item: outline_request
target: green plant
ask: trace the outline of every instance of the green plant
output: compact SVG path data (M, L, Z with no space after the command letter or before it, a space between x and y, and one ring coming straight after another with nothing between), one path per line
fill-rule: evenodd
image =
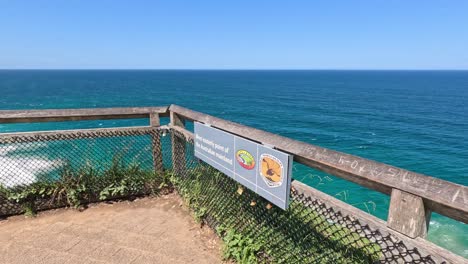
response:
M55 186L50 203L54 204L55 202L60 203L65 200L67 205L77 208L88 201L89 201L93 192L96 188L98 174L89 163L79 169L75 170L69 165L63 167L60 173L59 179L54 182Z
M139 164L133 163L126 166L118 160L114 160L112 165L109 170L105 171L103 177L109 184L102 189L99 194L99 199L104 200L116 196L126 196L141 193L157 194L161 188L166 188L170 186L169 177L163 173L162 175L155 172L142 170Z
M7 199L9 191L8 188L4 187L4 185L2 184L0 184L0 198L5 199Z
M310 207L299 199L292 199L288 210L284 211L278 208L269 206L267 201L245 188L240 192L238 183L215 170L205 166L200 166L193 169L189 169L184 176L172 175L171 179L176 189L188 206L193 210L193 214L197 221L204 221L212 226L222 226L217 228L219 235L225 243L225 255L241 263L255 263L259 262L274 263L328 263L332 262L341 263L371 263L377 261L381 254L381 248L375 243L337 222L329 220L323 213L320 207Z
M126 164L122 159L122 155L116 155L107 169L101 170L97 170L100 166L89 161L85 164L79 167L75 168L69 163L63 166L56 176L52 177L48 174L39 175L36 182L28 185L24 185L8 188L0 185L0 199L3 195L4 198L13 203L20 205L27 214L35 214L36 210L36 204L47 204L52 207L62 206L66 205L77 208L85 204L93 201L127 197L135 195L157 195L163 189L171 190L171 173L157 173L150 169L146 170L136 163Z
M7 199L12 202L19 204L24 210L26 215L32 216L36 214L35 201L39 198L45 199L51 196L54 190L54 184L46 182L36 182L29 185L22 185L16 186L7 190L6 193Z
M172 177L172 172L168 172L164 173L160 174L162 175L158 175L160 178L160 183L158 187L160 189L166 188L170 188L172 185L171 179Z
M110 197L121 196L125 195L127 192L127 187L124 180L122 182L114 184L114 183L106 187L100 192L99 197L100 200L106 200L110 198Z
M206 216L207 210L206 208L202 207L195 210L194 214L195 220L199 223L201 223L202 222L204 217Z
M238 264L249 264L260 263L256 255L263 249L263 245L257 242L253 239L236 232L234 229L227 229L223 226L219 226L216 230L218 234L222 237L223 243L223 255L224 259L231 259L235 260Z

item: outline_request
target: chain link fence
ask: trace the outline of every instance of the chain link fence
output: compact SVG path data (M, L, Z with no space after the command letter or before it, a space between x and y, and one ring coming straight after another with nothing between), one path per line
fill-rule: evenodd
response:
M166 187L173 185L192 210L197 219L215 229L229 248L224 252L239 261L249 257L264 263L436 263L432 257L424 254L389 234L373 228L356 218L328 205L320 200L293 188L289 210L284 211L270 204L264 199L198 159L194 155L193 141L177 131L164 128L128 128L120 129L70 131L13 135L0 135L0 216L18 214L32 209L38 210L64 206L80 206L90 202L159 192ZM245 252L240 256L236 256L235 247L241 247Z
M165 136L167 131L163 129L147 128L131 128L129 129L112 129L69 131L47 133L35 133L19 135L0 135L0 216L22 213L26 210L41 210L68 205L73 206L78 206L91 202L122 196L129 196L149 193L155 191L165 176L155 172L155 167L171 167L170 151L165 153L160 149L170 149L170 138ZM157 161L154 153L161 153Z
M351 215L347 215L317 199L299 191L293 188L291 194L291 202L288 210L283 211L248 189L196 158L193 152L193 140L185 138L183 134L174 131L173 137L186 140L185 150L185 159L177 162L181 164L185 164L183 173L177 174L174 183L177 190L194 212L196 217L216 230L221 237L227 237L224 242L233 244L244 243L243 248L252 248L251 253L259 262L270 263L436 263L431 257L420 253L414 248L410 248L393 236L374 229Z

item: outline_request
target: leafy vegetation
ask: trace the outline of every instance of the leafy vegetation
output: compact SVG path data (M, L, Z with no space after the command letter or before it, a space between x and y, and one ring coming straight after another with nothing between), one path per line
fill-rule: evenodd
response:
M192 210L195 217L216 228L217 232L224 242L224 256L239 263L328 263L332 262L341 263L373 263L379 258L380 250L379 246L349 229L324 217L321 213L297 200L292 201L288 210L284 211L271 205L265 200L254 193L240 186L234 181L215 170L204 166L199 166L183 177L172 176L172 182L179 193Z
M52 208L50 207L69 206L78 208L91 202L132 196L145 194L156 195L162 190L169 190L171 186L169 175L165 174L158 174L151 170L144 170L137 163L125 164L117 155L113 160L111 166L107 169L101 172L96 170L96 166L88 164L74 170L70 165L64 166L61 170L57 179L51 179L46 175L39 176L37 182L27 185L20 185L10 188L0 186L0 196L9 201L20 206L27 215L34 215L39 207Z
M221 236L224 243L223 250L223 256L225 260L230 259L234 259L237 263L242 264L258 263L259 259L258 260L257 255L265 246L254 239L237 232L233 229L228 229L221 225L216 228L217 233Z
M0 186L0 198L21 206L26 214L33 215L37 209L63 206L80 207L90 202L147 194L153 195L175 187L185 202L191 209L196 220L214 227L224 242L223 254L226 259L231 259L241 264L260 263L368 263L375 262L380 256L380 247L350 229L324 217L322 213L296 199L292 201L288 210L284 211L271 205L265 200L254 193L240 186L234 181L215 170L201 165L188 170L185 176L179 176L169 172L158 174L150 170L146 170L136 163L125 163L117 155L108 168L99 170L99 166L88 164L76 169L69 165L63 167L56 178L52 179L46 175L38 177L38 181L32 184L8 188Z
M25 215L30 216L35 215L36 211L35 207L35 203L36 199L41 198L45 198L51 195L51 184L44 182L37 182L32 184L25 187L21 186L16 186L10 189L6 188L2 188L2 193L3 191L5 197L10 201L15 203L20 204L25 213Z

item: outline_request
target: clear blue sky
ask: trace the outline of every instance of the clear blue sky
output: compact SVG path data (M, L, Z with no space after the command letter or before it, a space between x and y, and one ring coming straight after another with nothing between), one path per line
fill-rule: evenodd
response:
M0 68L104 68L131 69L138 68L165 69L233 69L451 69L468 69L468 1L416 0L387 1L381 0L356 1L312 0L297 1L213 0L168 1L70 0L51 1L33 0L0 0Z

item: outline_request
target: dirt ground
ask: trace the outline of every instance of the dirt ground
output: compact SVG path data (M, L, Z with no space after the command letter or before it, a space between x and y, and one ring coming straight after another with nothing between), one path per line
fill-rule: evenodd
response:
M49 264L60 263L123 263L127 264L152 263L222 263L221 254L221 242L209 227L200 228L176 194L170 194L155 198L144 198L133 201L94 204L82 212L71 209L61 209L42 212L36 218L26 218L22 216L11 217L5 220L0 220L0 263L22 264L29 263L45 263Z

